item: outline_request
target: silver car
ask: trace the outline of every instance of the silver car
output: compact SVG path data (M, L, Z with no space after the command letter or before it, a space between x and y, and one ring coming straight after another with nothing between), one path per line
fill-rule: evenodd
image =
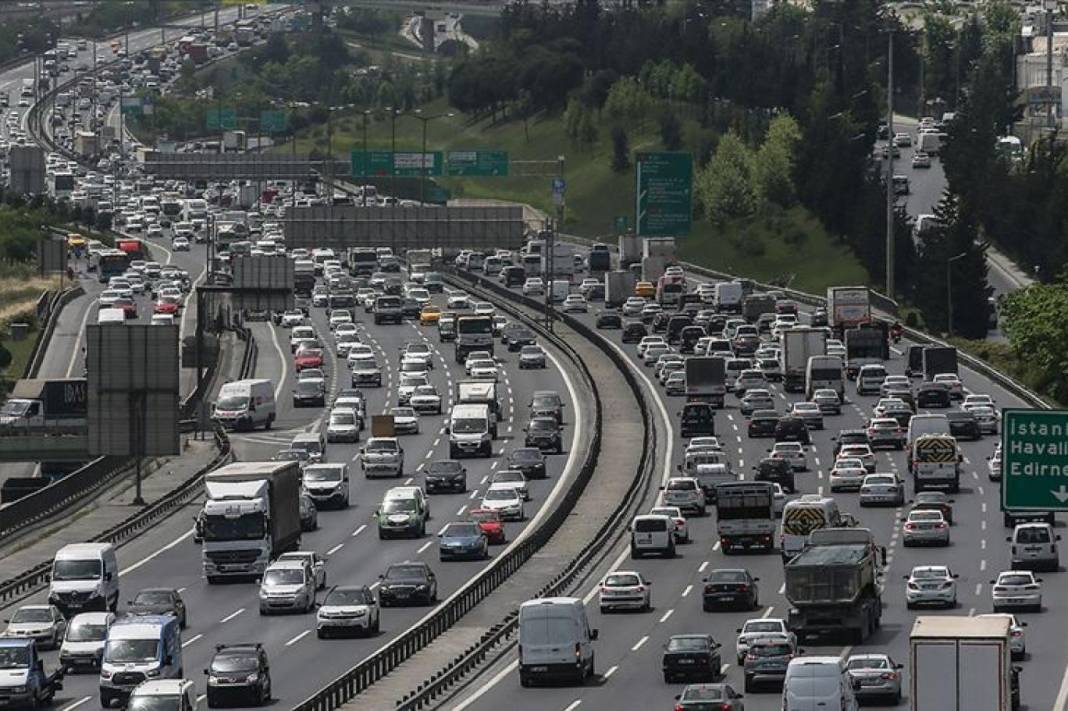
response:
M903 545L907 547L917 545L933 545L948 546L950 542L950 527L939 510L912 510L904 521L902 540Z
M820 430L824 429L823 413L818 404L814 402L795 402L792 407L790 414L801 419L809 430Z
M861 506L880 505L889 505L900 506L904 504L905 498L905 488L903 483L894 473L879 473L866 475L860 488L859 502Z
M901 700L901 670L903 665L895 662L887 654L856 654L849 657L846 663L846 668L852 682L855 696L858 700L877 699L896 704Z
M1013 660L1023 659L1026 655L1026 633L1023 628L1027 626L1027 622L1018 620L1014 615L1006 613L983 613L975 616L981 618L1004 618L1009 620L1010 626L1010 647Z
M1026 609L1036 611L1041 611L1042 605L1042 580L1035 577L1034 572L1013 570L1000 573L996 579L990 581L992 588L992 603L994 612L1013 609Z
M54 649L59 647L64 638L67 624L65 619L59 609L54 606L45 604L20 606L10 619L4 632L5 637L30 638L35 640L39 648L46 648Z
M599 589L599 606L602 614L613 610L626 609L633 609L641 611L649 610L651 606L651 583L640 572L628 571L615 571L608 574L603 580Z
M959 576L951 572L948 567L939 565L916 566L912 569L911 574L903 577L907 580L906 589L906 600L907 608L911 609L919 605L931 604L951 608L956 606L957 600L957 587L956 580Z
M306 562L290 560L272 563L265 571L261 582L259 594L259 608L261 616L280 611L310 612L314 607L316 583L314 575Z
M817 389L812 395L812 400L819 408L824 415L837 415L841 414L841 400L837 392L832 389Z

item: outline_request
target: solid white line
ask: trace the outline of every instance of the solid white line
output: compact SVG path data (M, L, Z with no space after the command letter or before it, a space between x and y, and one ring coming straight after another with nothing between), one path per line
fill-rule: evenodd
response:
M674 609L669 609L663 614L659 620L659 623L663 623L674 614Z
M86 327L89 316L94 310L94 302L91 301L86 305L86 309L77 335L76 335L74 347L69 363L67 371L67 377L73 377L74 370L77 358L81 352L80 344L86 330Z
M344 547L344 543L342 542L329 549L326 553L328 555L332 555L343 547Z
M648 641L649 637L647 634L638 640L631 648L631 651L637 651Z
M300 640L307 635L310 634L311 630L305 630L291 639L285 643L285 646L291 646Z
M367 528L367 524L363 524L357 528L351 535L351 537L355 537L358 535Z
M198 634L185 641L181 645L183 649L195 642L203 637L203 634Z
M417 548L417 554L421 554L427 550L433 543L432 539L428 541L422 545L418 550Z
M120 577L141 567L165 552L175 547L193 535L195 529L191 529L175 540L142 559L119 571Z
M280 399L284 384L287 371L287 359L283 351L277 333L277 329L270 325L268 327L270 331L273 344L278 355L281 374L274 391L276 403Z
M220 620L220 623L224 623L229 621L235 618L244 612L246 608L239 608L239 609L227 616Z
M62 711L70 711L87 702L93 698L90 696L86 696L64 707L63 707Z

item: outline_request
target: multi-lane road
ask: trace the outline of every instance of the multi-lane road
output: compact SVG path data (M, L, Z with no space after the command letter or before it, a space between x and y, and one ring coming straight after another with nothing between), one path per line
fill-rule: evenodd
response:
M725 556L718 548L714 515L689 521L692 544L681 546L677 558L631 560L625 547L616 558L612 569L639 570L652 581L654 609L648 612L602 615L598 610L595 584L583 590L592 625L601 631L596 646L598 681L583 687L520 688L513 653L477 681L457 709L547 709L668 708L684 684L665 684L660 671L662 647L673 634L710 632L723 645L724 679L741 691L744 676L732 657L737 628L751 617L786 617L789 606L783 594L783 565L778 554ZM1010 565L999 501L999 484L988 479L987 459L994 449L995 438L988 436L977 442L963 442L964 466L961 492L955 496L952 542L948 548L903 548L900 535L903 508L860 508L857 493L835 493L840 509L854 514L888 550L888 564L881 579L885 589L883 622L876 634L857 647L802 645L807 654L885 652L907 665L908 635L916 614L974 614L992 611L990 579ZM1022 664L1022 700L1028 709L1064 709L1068 700L1068 653L1061 642L1068 631L1068 617L1061 608L1068 590L1068 576L1055 572L1044 576L1045 607L1041 613L1026 614L1028 657ZM826 417L824 430L814 432L813 445L807 449L810 470L796 475L800 493L829 493L828 473L833 463L833 439L839 430L865 426L877 397L857 395L852 387L842 415ZM702 577L715 568L747 567L759 579L761 609L755 612L702 612ZM958 574L958 608L946 611L908 611L904 603L904 579L914 565L945 564ZM772 440L748 438L736 396L729 396L726 408L717 415L716 427L736 470L752 477L751 467L768 454ZM673 427L681 397L667 397L636 358L634 345L622 345L618 331L601 331L602 335L623 350L657 396L664 417ZM964 370L961 377L968 391L991 394L999 407L1025 407L1025 403L976 373ZM896 472L912 492L903 452L879 450L877 471ZM780 709L781 693L772 687L745 696L747 710ZM775 387L780 412L802 396ZM665 464L680 460L685 441L675 435ZM887 365L890 372L903 373L902 358L896 352ZM673 466L666 466L664 476L673 474ZM593 310L582 320L593 321ZM908 707L907 692L900 707Z

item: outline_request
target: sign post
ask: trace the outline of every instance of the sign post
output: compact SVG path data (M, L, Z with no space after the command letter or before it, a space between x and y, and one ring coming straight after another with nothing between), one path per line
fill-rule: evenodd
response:
M1005 409L1002 414L1002 508L1008 511L1038 511L1043 512L1068 511L1068 410Z
M636 187L636 232L640 237L685 236L690 232L692 224L693 163L691 154L687 152L646 152L637 154Z
M446 175L451 176L500 177L508 176L509 164L509 154L504 151L451 151L446 154Z

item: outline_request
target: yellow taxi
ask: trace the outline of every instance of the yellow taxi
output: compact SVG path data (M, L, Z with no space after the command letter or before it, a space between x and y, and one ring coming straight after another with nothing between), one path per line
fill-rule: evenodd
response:
M441 308L435 305L428 305L423 307L420 313L420 324L425 325L436 324L441 316Z
M656 294L656 288L654 284L648 281L640 281L635 284L634 291L636 296L644 298L654 298Z
M85 237L77 233L68 233L66 238L68 249L82 248L84 249L87 245L87 241Z

